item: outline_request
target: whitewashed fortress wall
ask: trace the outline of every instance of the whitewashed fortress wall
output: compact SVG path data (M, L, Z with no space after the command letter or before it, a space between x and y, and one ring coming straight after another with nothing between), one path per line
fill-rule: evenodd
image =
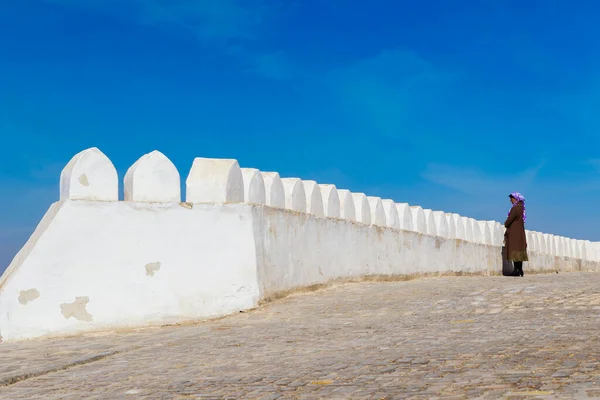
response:
M496 221L484 221L352 192L331 185L280 176L276 173L240 167L236 160L195 158L186 179L186 199L181 198L180 174L170 160L158 151L143 155L124 176L124 202L118 199L119 177L111 161L99 150L93 147L74 156L60 176L60 201L52 204L28 242L17 255L0 279L0 335L4 341L204 319L246 310L289 290L339 280L351 280L365 277L455 273L495 275L502 268L501 249L505 227ZM527 231L530 260L526 267L528 272L600 271L600 243Z

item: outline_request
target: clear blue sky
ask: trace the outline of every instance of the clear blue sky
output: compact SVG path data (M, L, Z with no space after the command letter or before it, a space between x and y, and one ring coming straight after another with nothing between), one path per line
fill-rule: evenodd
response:
M600 112L600 34L600 1L516 0L351 1L345 0L170 0L0 0L0 189L0 272L24 243L50 204L57 200L59 171L77 151L96 145L112 159L122 177L136 158L157 148L171 158L185 178L194 157L237 158L242 166L277 171L283 176L295 176L395 200L481 219L504 220L508 206L507 193L520 190L528 199L528 228L578 238L600 240Z

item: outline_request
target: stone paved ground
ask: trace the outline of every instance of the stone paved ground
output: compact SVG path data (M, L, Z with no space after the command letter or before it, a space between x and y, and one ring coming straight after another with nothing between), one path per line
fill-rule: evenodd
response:
M441 398L450 399L471 398L600 398L600 274L573 273L546 275L527 275L523 278L481 277L436 278L406 282L347 284L308 294L297 294L254 311L196 325L147 329L133 332L94 334L71 338L0 344L0 398L7 399L106 399L149 398L180 399L262 398L266 399L351 398Z

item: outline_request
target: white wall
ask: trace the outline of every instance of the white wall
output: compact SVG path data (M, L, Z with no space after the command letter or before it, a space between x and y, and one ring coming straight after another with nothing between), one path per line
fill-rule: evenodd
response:
M66 333L95 329L133 326L221 315L253 307L259 299L252 213L250 205L195 205L191 208L178 204L66 201L52 206L50 213L54 216L38 228L39 237L31 250L7 271L0 284L0 335L7 339L34 337L57 332ZM70 314L73 307L80 315ZM78 299L84 303L71 306Z
M258 207L254 210L256 218L255 230L261 291L262 297L270 297L278 292L340 278L356 278L369 275L400 275L448 272L490 273L501 268L500 248L440 238L409 231L398 230L337 219L316 218L310 215L293 213L267 207Z
M130 168L124 180L127 201L117 201L118 178L110 160L97 149L89 149L76 155L61 173L60 202L53 204L30 239L0 279L0 336L8 340L180 321L223 315L256 306L259 301L296 288L338 279L352 279L372 275L400 275L454 273L499 274L504 227L498 222L476 220L455 214L434 211L352 192L329 185L240 168L236 160L196 158L186 180L188 202L180 203L179 173L163 153L153 152L143 156ZM600 271L600 243L592 242L527 231L530 262L525 265L528 271Z
M292 289L342 278L356 278L372 275L406 275L436 273L472 273L493 274L502 271L501 247L461 240L436 237L408 231L369 226L354 222L335 219L322 219L307 215L291 213L267 207L258 207L254 210L256 221L255 228L261 298L267 298ZM560 257L530 251L526 270L538 272L600 271L600 263L579 259Z

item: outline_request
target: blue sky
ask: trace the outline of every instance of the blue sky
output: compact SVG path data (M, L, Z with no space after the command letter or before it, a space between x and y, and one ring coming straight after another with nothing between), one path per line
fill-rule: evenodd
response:
M24 243L50 204L57 200L59 172L75 153L96 145L112 159L121 176L138 157L157 148L171 158L185 178L194 157L237 158L242 166L277 171L283 176L295 176L395 200L481 219L503 220L508 206L507 193L520 190L528 199L528 229L600 241L600 113L593 111L600 106L600 47L599 2L544 0L434 0L430 1L374 0L369 2L300 0L85 0L0 0L0 130L2 137L0 172L0 272Z

